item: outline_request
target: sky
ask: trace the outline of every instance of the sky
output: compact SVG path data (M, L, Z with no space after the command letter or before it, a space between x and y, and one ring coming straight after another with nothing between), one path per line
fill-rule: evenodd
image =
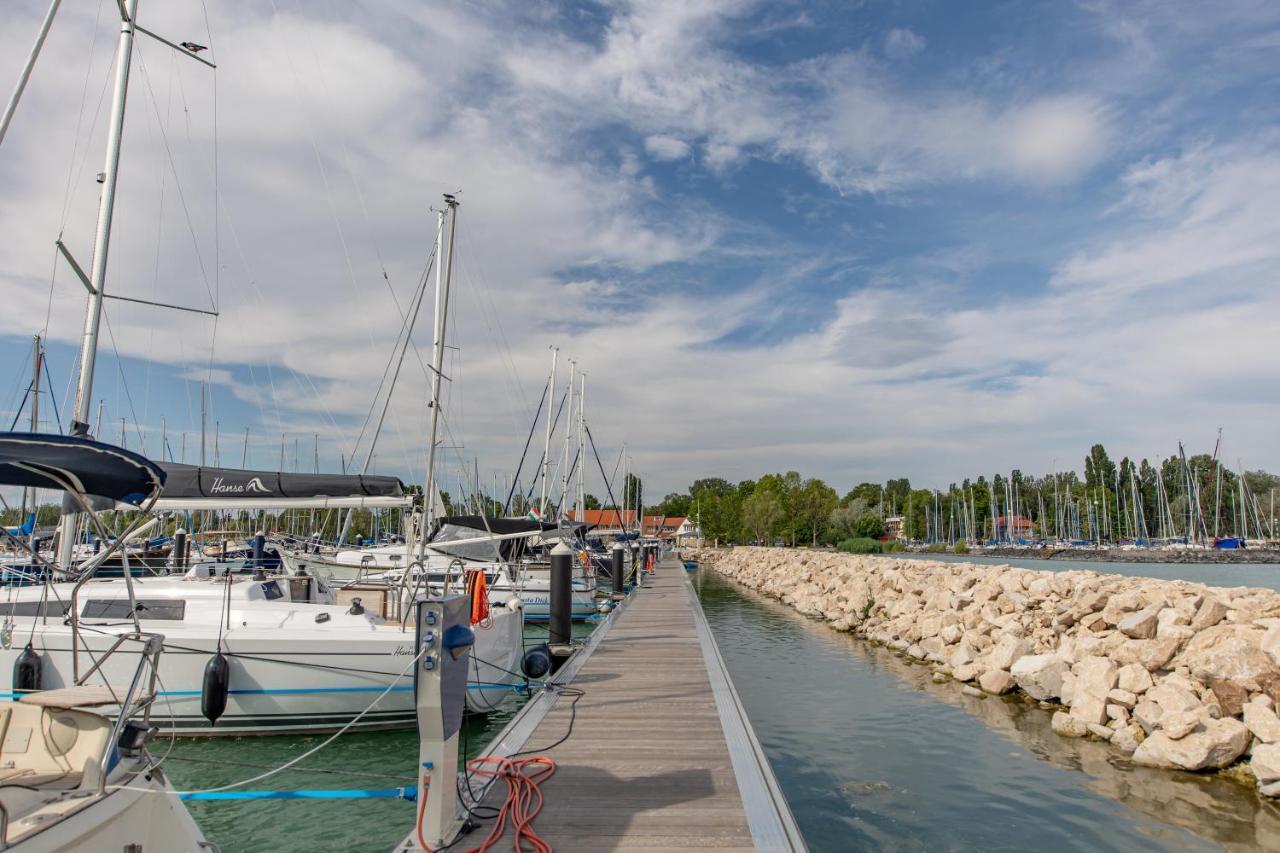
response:
M216 72L143 36L134 55L106 292L218 312L211 317L109 300L92 399L103 437L159 457L198 459L201 382L208 388L206 460L234 466L337 469L364 465L380 382L431 254L442 192L459 193L446 388L446 489L471 469L502 492L534 427L523 485L540 456L544 425L533 423L555 346L559 347L558 398L571 357L586 374L586 417L602 461L588 472L587 490L600 495L624 444L652 499L709 475L735 480L794 469L844 489L901 475L926 488L982 473L1079 469L1091 443L1137 458L1211 449L1219 427L1228 463L1278 470L1280 294L1280 5L1270 2L695 2L355 2L140 0L139 24L172 40L206 44ZM41 402L68 420L86 293L53 249L58 235L85 268L92 253L118 15L114 2L64 4L0 154L0 415L11 422L29 380L31 335L47 337L52 391ZM427 298L370 469L422 480L431 319ZM0 34L0 82L15 80L47 4L18 0Z

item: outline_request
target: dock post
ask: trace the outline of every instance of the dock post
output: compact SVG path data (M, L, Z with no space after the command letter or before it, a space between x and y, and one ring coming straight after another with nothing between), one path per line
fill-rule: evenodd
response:
M623 592L623 575L624 571L623 546L620 542L615 542L612 547L611 556L612 590L613 594L619 594Z
M265 540L265 533L260 530L254 536L252 547L253 564L255 568L262 566L264 560Z
M175 532L174 537L173 552L173 564L175 569L182 570L186 569L186 550L187 536L186 531L180 527Z
M550 646L569 645L571 638L571 597L572 593L571 578L573 551L562 541L550 551L549 639Z

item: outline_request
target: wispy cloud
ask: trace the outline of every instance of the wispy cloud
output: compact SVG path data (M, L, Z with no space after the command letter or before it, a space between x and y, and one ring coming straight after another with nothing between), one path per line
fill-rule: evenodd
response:
M1243 2L1217 9L1159 4L1062 6L1040 20L893 20L809 10L802 17L762 2L430 5L397 0L375 10L233 3L212 10L218 93L204 70L149 43L139 46L109 287L141 298L219 308L219 321L110 302L111 346L140 368L126 380L150 390L147 419L191 422L190 383L212 379L219 417L266 435L320 433L348 458L433 245L438 194L461 189L449 417L456 442L497 468L525 436L553 341L588 370L589 417L601 441L626 440L662 491L709 472L743 477L790 466L842 480L907 472L928 481L1012 462L1034 470L1108 437L1153 454L1184 434L1228 425L1254 464L1280 465L1265 427L1279 412L1258 389L1273 386L1277 307L1270 275L1277 260L1280 184L1269 41L1275 10ZM50 297L51 242L59 232L85 261L93 238L111 31L90 9L65 9L0 160L0 281L6 301L0 332L22 342L51 309L50 337L72 348L78 341L84 292L60 269ZM385 464L420 469L428 307L378 454ZM12 79L42 8L27 0L0 35L0 78ZM173 3L147 10L154 30L206 39L199 7ZM100 394L122 396L117 376L101 373Z

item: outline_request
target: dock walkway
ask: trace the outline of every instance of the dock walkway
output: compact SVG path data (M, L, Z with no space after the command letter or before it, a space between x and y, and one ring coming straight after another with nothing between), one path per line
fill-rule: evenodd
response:
M520 746L507 737L501 750L537 754L566 736L572 720L572 735L545 753L557 763L555 775L541 785L546 804L533 826L556 851L649 850L702 848L724 850L805 850L804 842L738 700L683 565L669 558L601 629L608 628L572 674L571 686L584 691L574 706L569 695L561 695ZM486 802L496 806L506 791L491 790Z

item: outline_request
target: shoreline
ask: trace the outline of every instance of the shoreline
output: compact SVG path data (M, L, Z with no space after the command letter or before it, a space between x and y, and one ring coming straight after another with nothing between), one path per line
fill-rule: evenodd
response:
M1147 563L1241 565L1280 563L1280 549L1237 549L1233 550L1191 549L1049 548L990 547L973 549L965 554L944 553L950 557L994 557L1014 559L1035 559L1106 563ZM912 549L909 553L925 556L935 556L932 552Z
M1166 564L1215 566L1280 564L1280 548L1243 548L1220 551L1210 548L1020 548L998 546L990 548L973 548L964 554L951 551L925 551L919 548L910 548L903 553L923 557L944 557L951 561L958 557L1001 557L1007 560L1060 560L1066 562L1097 562L1102 565L1111 562L1166 562ZM881 556L892 557L893 551Z

